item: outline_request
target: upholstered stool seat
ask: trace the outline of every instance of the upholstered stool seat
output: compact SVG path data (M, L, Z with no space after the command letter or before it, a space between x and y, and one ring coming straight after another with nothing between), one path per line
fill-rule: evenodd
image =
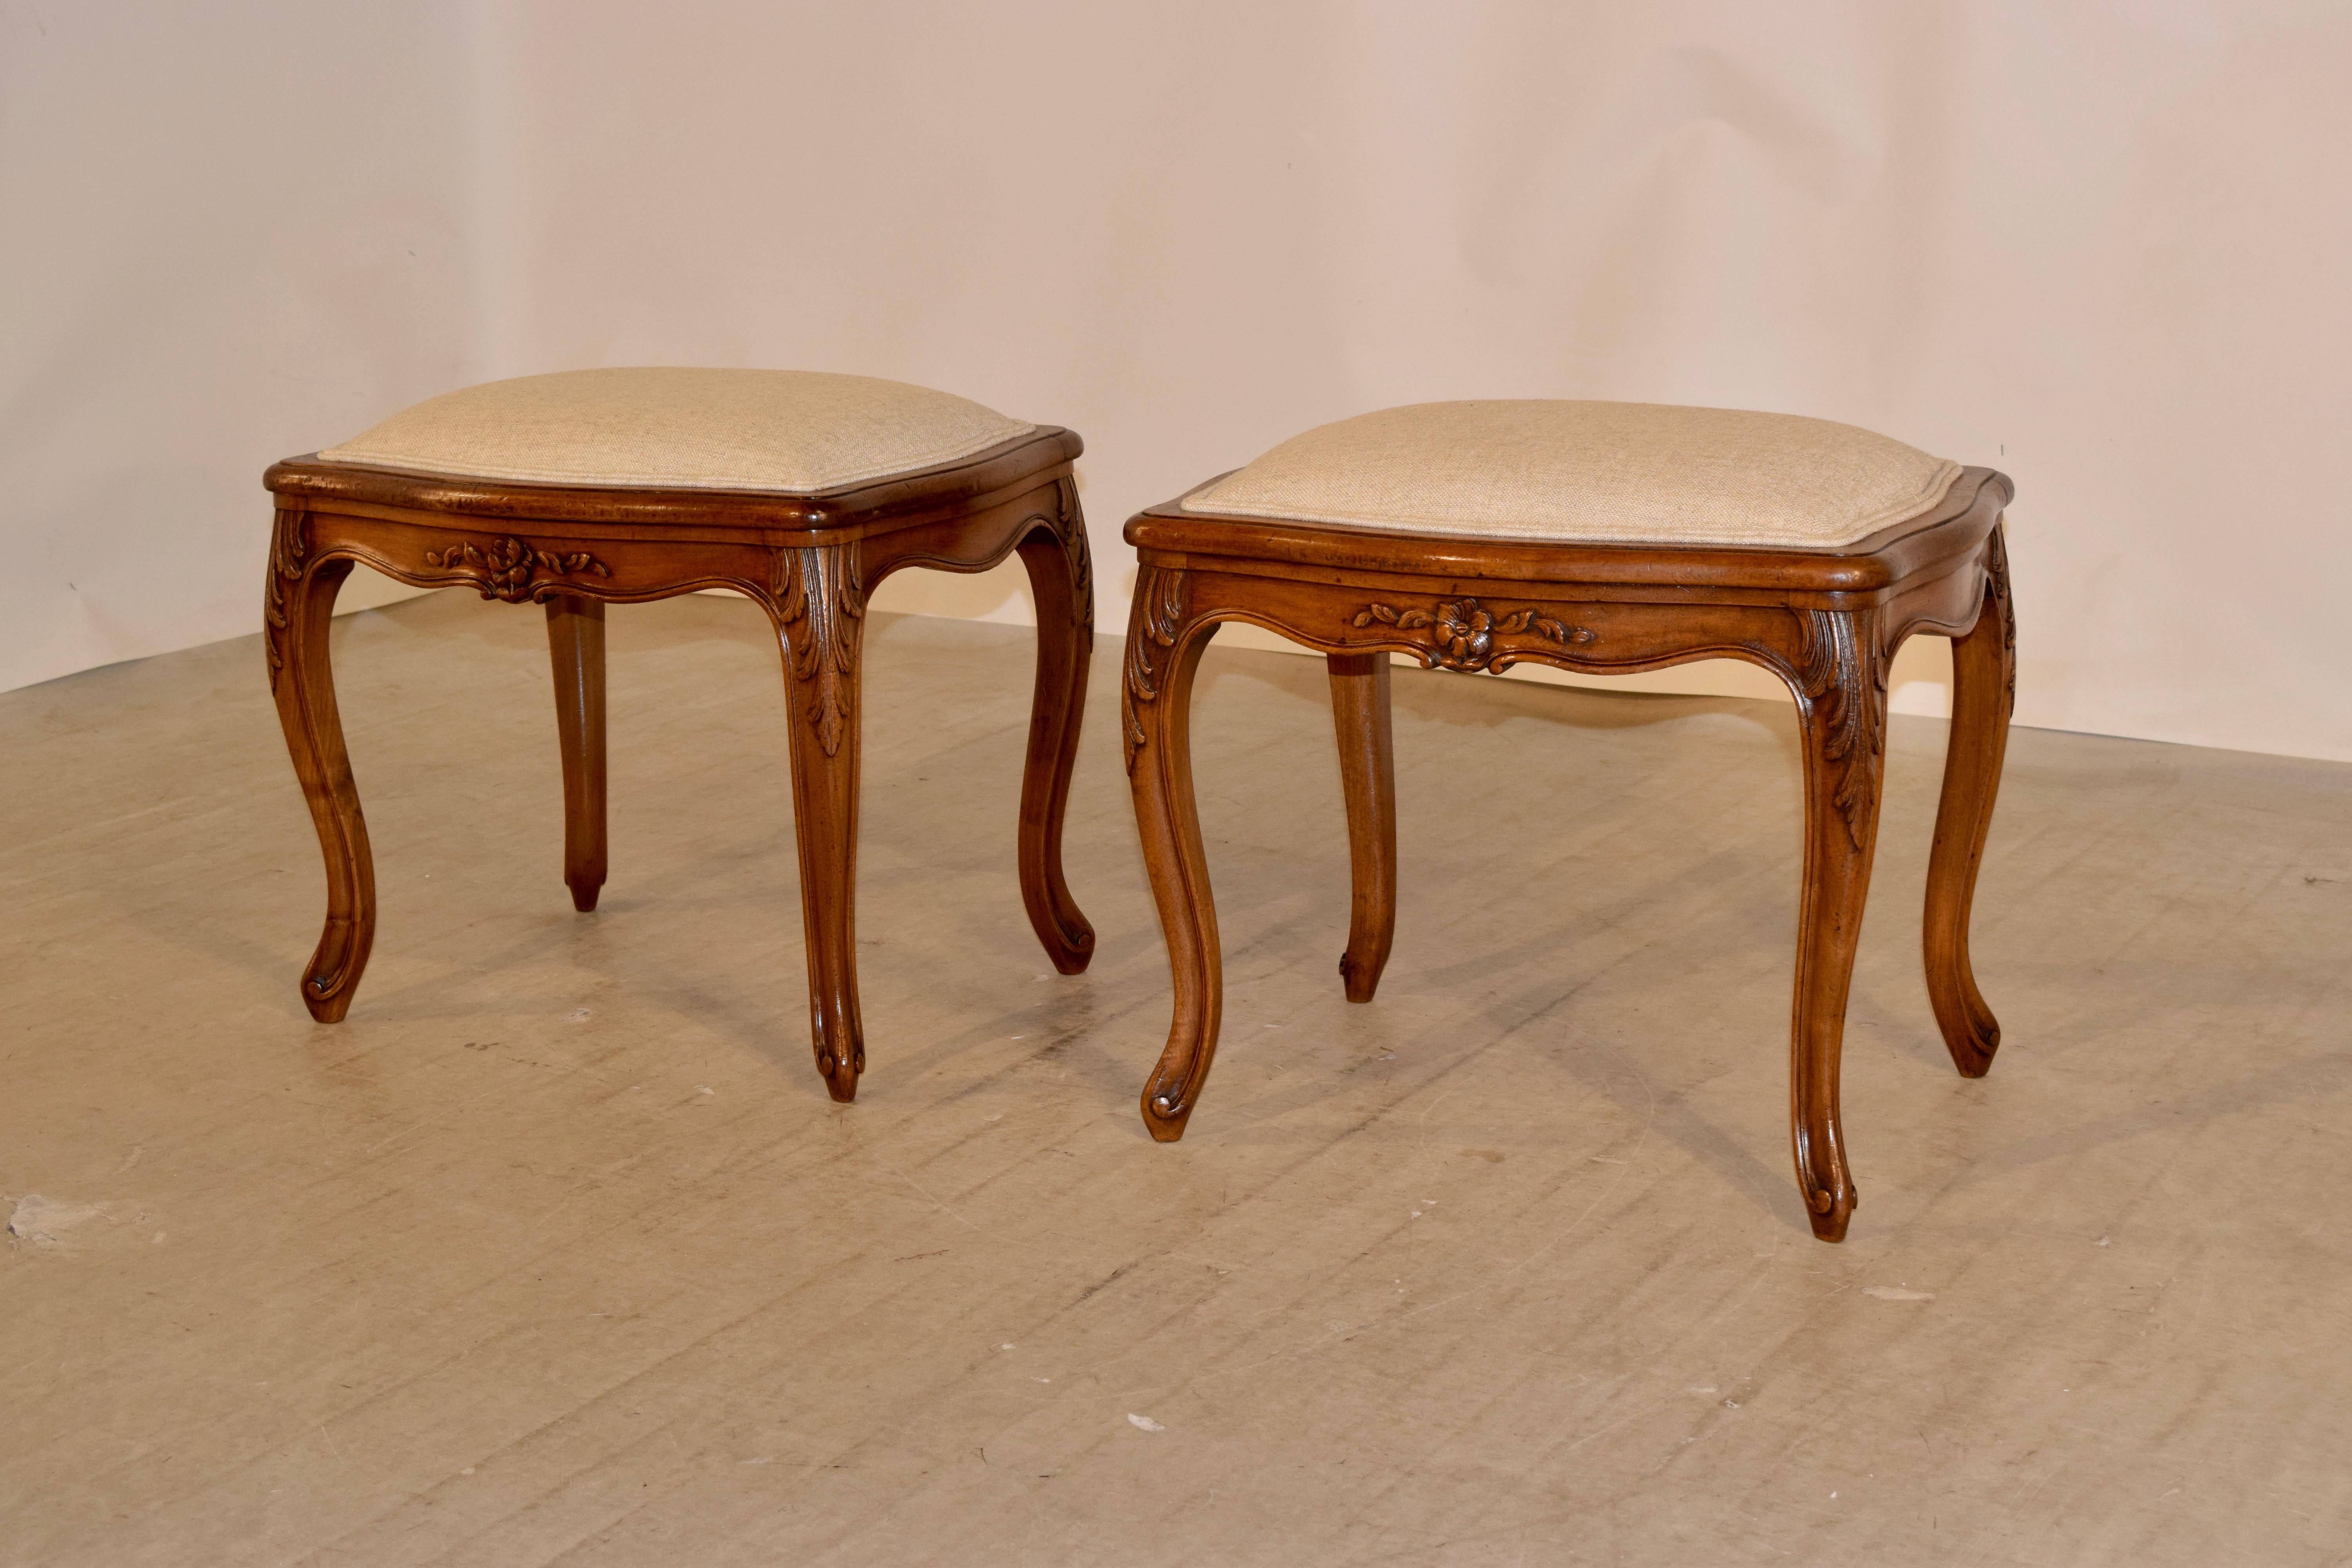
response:
M856 993L853 911L860 721L861 632L866 595L889 572L915 564L974 573L1019 552L1036 594L1040 649L1017 856L1024 902L1051 960L1066 973L1087 966L1094 937L1063 880L1059 842L1092 643L1091 566L1071 468L1082 444L1069 430L1028 424L943 392L866 376L791 371L648 368L593 370L513 379L457 391L397 413L352 440L268 470L277 509L265 604L265 647L285 733L322 840L330 884L327 926L301 984L305 1005L322 1022L343 1017L367 960L375 922L371 855L334 703L326 631L339 584L359 562L417 586L472 585L487 599L546 605L565 782L565 877L578 910L593 910L606 873L603 605L720 586L764 606L780 635L790 702L789 727L815 1058L835 1098L851 1099L866 1060Z
M1181 499L1182 510L1198 514L1290 520L1402 532L1535 541L1808 548L1844 547L1935 506L1962 472L1960 466L1868 431L1822 419L1745 411L1591 401L1521 400L1424 404L1371 413L1310 430Z
M418 472L571 486L736 490L807 495L954 462L1035 432L1036 427L948 393L878 378L841 374L746 369L656 367L590 370L530 376L478 385L436 397L394 415L352 440L320 451L321 461Z
M1175 979L1175 1020L1141 1104L1154 1137L1181 1137L1213 1058L1223 1002L1216 925L1191 782L1188 709L1193 669L1217 624L1241 619L1325 653L1333 693L1355 886L1349 939L1339 967L1350 1001L1370 1001L1392 942L1397 875L1389 686L1393 654L1454 672L1497 671L1526 659L1587 673L1632 672L1715 656L1747 659L1780 674L1796 699L1804 758L1805 831L1791 1058L1791 1136L1800 1189L1816 1235L1840 1240L1856 1199L1842 1148L1837 1078L1844 1007L1878 822L1889 662L1906 637L1926 631L1954 638L1954 719L1928 877L1926 951L1929 994L1950 1055L1964 1075L1988 1070L2000 1032L1974 982L1967 950L1969 909L1996 791L2013 695L2013 623L2000 521L2011 482L1851 426L1779 414L1594 402L1495 401L1415 405L1325 425L1129 521L1140 563L1125 663L1121 724L1139 826Z

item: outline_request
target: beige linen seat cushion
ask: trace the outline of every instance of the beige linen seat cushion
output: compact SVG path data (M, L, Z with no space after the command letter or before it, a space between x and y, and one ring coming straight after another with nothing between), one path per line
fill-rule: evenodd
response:
M1755 412L1595 401L1523 400L1434 403L1393 408L1323 426L1286 441L1249 465L1187 494L1180 504L1186 512L1335 524L1389 531L1544 542L1816 548L1843 546L1937 506L1962 468L1867 430L1817 418Z
M889 380L830 373L741 369L632 368L588 370L523 377L478 385L415 405L351 441L320 452L321 460L454 476L596 487L715 489L809 494L942 464L982 452L1036 428L952 395Z

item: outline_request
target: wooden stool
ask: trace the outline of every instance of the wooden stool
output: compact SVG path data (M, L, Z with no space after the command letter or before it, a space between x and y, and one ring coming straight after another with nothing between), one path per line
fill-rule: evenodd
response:
M1089 553L1071 469L1083 443L1069 430L1024 424L945 393L862 376L747 370L634 369L533 376L478 386L414 406L344 446L273 465L264 479L277 504L265 606L268 671L292 759L318 826L329 879L326 928L300 984L305 1005L324 1023L344 1016L369 955L375 919L371 851L337 714L329 660L328 624L338 588L356 561L415 586L475 585L485 598L547 606L565 787L565 876L579 910L593 910L606 873L604 605L725 586L765 606L781 637L790 706L790 749L815 1058L835 1099L851 1100L865 1063L855 967L853 912L860 725L859 657L866 593L905 565L982 572L1018 549L1036 595L1040 649L1019 826L1018 872L1030 921L1057 970L1073 974L1087 966L1095 937L1063 879L1060 840L1093 639Z
M1191 783L1187 715L1196 663L1218 622L1246 620L1326 653L1332 689L1351 847L1355 900L1342 973L1350 1001L1370 1001L1390 949L1395 904L1395 837L1389 709L1390 653L1451 671L1500 670L1526 659L1587 673L1633 672L1705 658L1740 658L1780 675L1796 698L1805 761L1805 832L1792 1044L1791 1111L1796 1173L1815 1235L1841 1240L1856 1200L1842 1148L1838 1103L1841 1031L1878 821L1888 664L1904 638L1925 630L1954 638L1953 720L1927 886L1925 949L1929 993L1949 1053L1964 1076L1987 1071L2000 1037L1969 966L1968 916L2013 707L2013 624L2000 518L2014 489L2005 475L1943 461L1870 432L1815 419L1709 409L1578 402L1472 402L1398 408L1320 427L1127 524L1142 563L1128 637L1122 704L1127 767L1175 981L1175 1021L1141 1105L1155 1138L1178 1139L1196 1104L1217 1044L1222 988L1216 926Z

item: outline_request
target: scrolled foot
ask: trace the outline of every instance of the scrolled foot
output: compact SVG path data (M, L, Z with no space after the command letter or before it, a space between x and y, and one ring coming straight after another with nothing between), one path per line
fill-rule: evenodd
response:
M1163 1084L1156 1078L1145 1090L1141 1102L1142 1118L1150 1135L1158 1142L1174 1142L1182 1137L1194 1106L1181 1084Z
M305 972L300 989L305 1006L316 1022L336 1023L344 1019L355 994L358 976L364 964L367 948L357 921L347 919L330 919Z
M865 1063L863 1046L844 1044L837 1046L821 1034L815 1048L816 1065L826 1084L830 1097L837 1102L846 1103L854 1101Z
M2000 1027L1979 998L1971 998L1975 1005L1968 1009L1961 1032L1947 1031L1945 1039L1958 1070L1964 1077L1973 1079L1987 1076L2001 1039Z
M1086 971L1094 954L1096 936L1089 923L1073 912L1073 917L1055 922L1050 936L1041 929L1041 944L1056 971L1065 975L1076 975Z
M1845 1237L1852 1213L1858 1205L1858 1196L1850 1181L1842 1181L1832 1189L1809 1184L1805 1194L1808 1205L1808 1217L1815 1238L1831 1243L1841 1242Z

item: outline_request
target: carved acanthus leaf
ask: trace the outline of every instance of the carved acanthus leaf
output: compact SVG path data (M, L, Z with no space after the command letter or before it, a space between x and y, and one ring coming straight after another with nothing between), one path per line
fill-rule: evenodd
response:
M306 569L309 542L307 513L292 510L280 510L275 513L265 599L265 648L271 690L275 692L287 658L288 614L285 584L301 579Z
M2004 712L2013 717L2016 693L2016 629L2003 527L1997 523L1989 539L1987 567L1988 605L1984 613L1998 614L2003 640L2005 678Z
M1878 799L1883 765L1888 660L1878 647L1876 621L1851 613L1810 609L1798 612L1801 630L1798 662L1791 669L1803 722L1818 738L1819 754L1838 775L1832 796L1856 848L1864 847L1866 827Z
M778 618L790 652L792 679L804 692L802 710L826 757L836 756L849 727L865 604L857 544L812 546L778 552L775 591Z
M1056 529L1069 561L1073 584L1085 631L1090 635L1094 626L1090 547L1082 514L1077 505L1075 479L1066 476L1058 482Z
M1186 595L1186 579L1182 572L1146 564L1141 568L1137 595L1138 614L1129 637L1122 692L1122 731L1127 771L1131 776L1147 737L1138 712L1138 705L1156 701L1167 668L1160 662L1163 654L1173 648Z

